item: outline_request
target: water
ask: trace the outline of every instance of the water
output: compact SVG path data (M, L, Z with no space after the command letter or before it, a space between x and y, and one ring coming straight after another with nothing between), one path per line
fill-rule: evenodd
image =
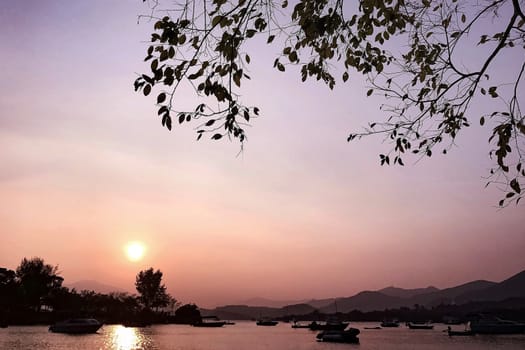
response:
M95 334L83 335L70 335L49 333L46 326L11 327L0 330L0 350L37 349L59 350L84 349L96 349L135 350L139 349L212 350L248 349L253 350L326 350L357 349L361 350L398 349L408 350L413 349L423 350L454 349L470 350L499 349L506 350L525 349L525 335L509 335L462 337L450 337L444 332L446 325L436 324L434 330L410 330L405 327L370 330L363 328L377 326L377 323L352 323L351 326L361 330L359 345L349 344L320 343L315 340L316 333L305 329L292 329L290 324L282 323L274 327L266 327L256 326L254 322L239 321L234 325L218 328L196 328L185 325L157 325L145 328L128 328L118 325L106 325Z

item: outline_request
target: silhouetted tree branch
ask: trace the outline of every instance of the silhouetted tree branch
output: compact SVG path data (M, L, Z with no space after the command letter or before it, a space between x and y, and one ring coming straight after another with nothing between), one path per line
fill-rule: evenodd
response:
M492 127L489 156L496 161L490 171L489 182L500 185L505 194L499 205L504 206L513 200L518 203L523 195L521 188L524 182L523 155L525 144L525 122L520 106L523 99L522 85L525 62L525 31L524 0L463 1L399 0L345 2L341 0L299 0L290 5L288 1L242 0L231 2L224 0L202 1L186 0L177 2L168 9L162 9L158 0L150 3L154 29L145 60L150 63L150 72L137 77L134 86L148 96L156 87L158 112L164 126L171 130L173 117L180 124L198 120L197 140L209 132L215 141L226 136L239 140L242 145L246 138L245 126L260 113L257 107L246 105L239 94L243 79L250 79L247 73L251 59L245 44L262 35L267 44L277 43L283 46L281 53L274 61L274 67L283 73L288 65L299 65L302 82L312 78L322 81L332 90L342 69L340 80L346 82L352 72L365 75L371 87L366 95L378 94L386 99L381 108L388 115L386 120L371 123L363 131L349 134L348 141L376 134L384 135L391 147L387 153L380 155L380 163L404 165L404 160L410 153L417 157L432 156L437 146L443 144L442 152L446 153L462 130L475 118L484 126L489 120ZM202 102L190 110L180 109L176 95L183 82L191 85ZM481 115L472 115L472 105L483 99L489 99L496 108ZM516 72L511 83L491 75L504 65ZM461 60L470 49L480 53L476 59L467 64ZM503 58L518 50L518 62L509 62Z

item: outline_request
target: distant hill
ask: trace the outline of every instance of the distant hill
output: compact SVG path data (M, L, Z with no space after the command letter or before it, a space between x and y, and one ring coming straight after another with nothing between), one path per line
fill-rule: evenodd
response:
M330 313L341 312L346 313L355 310L365 311L383 310L387 308L392 308L406 305L405 299L399 297L391 296L375 291L363 291L351 297L343 298L338 298L329 305L321 308L319 311L323 313Z
M287 305L299 304L307 302L308 301L302 300L275 300L257 297L242 301L238 304L249 306L261 306L277 308L283 307Z
M364 312L373 311L381 311L388 309L403 307L413 307L417 304L428 308L442 304L462 304L480 302L501 302L505 300L525 298L525 270L499 283L483 280L473 281L441 290L432 286L424 288L406 289L395 287L389 287L376 291L363 291L353 296L324 299L313 299L304 303L296 304L280 307L267 307L243 305L234 305L219 307L215 309L206 311L225 319L254 319L262 316L271 317L278 317L286 315L301 315L309 314L317 310L322 313L349 312L357 309ZM265 299L255 299L257 303L269 302Z
M106 284L93 280L82 280L67 285L65 286L71 289L75 289L78 291L87 290L91 290L103 294L108 294L112 292L126 292L121 288L120 288Z
M494 282L482 280L477 280L453 287L440 290L436 292L417 295L410 299L411 305L420 304L418 305L435 306L441 304L454 304L467 302L473 300L463 297L466 295L480 291L498 284Z
M430 286L425 288L409 289L405 289L392 286L376 291L385 295L402 298L409 298L413 297L417 295L432 293L440 291L439 289L433 286Z
M287 315L302 315L309 314L317 310L310 305L302 303L302 304L287 305L281 308L277 308L242 305L230 305L218 307L214 309L200 309L202 315L207 316L213 315L226 320L232 319L237 320L244 320L257 319L262 317L275 318Z
M486 288L462 294L458 299L462 303L470 301L500 301L511 298L525 298L525 271L523 271L499 283L494 283Z

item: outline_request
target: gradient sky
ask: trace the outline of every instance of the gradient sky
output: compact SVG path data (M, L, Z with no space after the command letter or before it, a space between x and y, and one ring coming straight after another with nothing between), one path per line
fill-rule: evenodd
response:
M275 299L300 299L345 296L392 285L409 288L432 285L442 288L477 279L501 280L525 269L525 224L523 205L499 210L496 205L502 194L494 187L484 188L491 163L487 156L489 128L477 126L478 115L489 107L479 102L472 111L474 125L462 134L452 152L427 160L405 159L406 167L380 167L378 155L389 148L378 138L347 144L348 133L383 117L378 108L381 98L366 98L367 87L356 74L344 85L338 85L333 92L321 84L300 82L299 74L276 72L271 66L279 47L253 47L251 75L253 80L245 85L242 99L261 108L262 114L248 131L248 141L241 155L237 143L196 140L192 125L168 132L157 117L153 96L146 98L132 90L136 73L147 70L143 60L151 23L137 24L137 15L148 11L142 1L5 0L0 11L1 78L0 91L0 266L15 269L23 257L39 256L59 267L66 284L91 279L133 292L135 275L150 265L163 271L167 290L180 301L206 306L237 302L257 296ZM137 239L148 247L143 261L130 262L123 253L124 244ZM180 98L183 104L192 99L183 93Z

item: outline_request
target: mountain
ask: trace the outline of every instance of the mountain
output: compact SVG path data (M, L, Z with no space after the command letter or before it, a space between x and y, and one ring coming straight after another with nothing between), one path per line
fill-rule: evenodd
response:
M365 311L383 310L387 308L391 308L403 306L406 304L406 300L402 298L388 295L375 291L363 291L351 297L342 298L338 298L327 306L320 308L319 312L326 313L330 313L341 312L346 313L355 310Z
M256 297L258 298L253 298L243 301L239 303L240 305L253 306L262 306L276 308L285 307L283 306L289 305L305 303L307 301L303 300L273 300L264 298Z
M302 303L300 304L289 305L279 308L263 307L259 306L237 305L230 305L218 307L214 309L200 309L203 316L216 316L222 319L229 319L242 320L257 319L262 317L275 318L290 315L302 315L309 314L317 310L310 305Z
M440 291L439 289L433 286L429 286L425 288L409 289L405 289L392 286L376 291L389 296L404 298L409 298L413 297L417 295L432 293Z
M462 303L462 301L468 301L462 296L480 291L498 284L494 282L483 280L477 280L453 287L430 293L417 295L410 299L411 306L416 304L428 306L435 306L441 304L453 304Z
M120 288L106 284L93 280L82 280L67 285L65 286L71 289L75 289L78 291L87 290L91 290L97 292L97 293L108 294L112 292L126 292L121 288Z
M466 293L458 297L458 301L462 302L475 301L500 301L511 298L525 298L525 270L499 283L496 283L486 288Z

